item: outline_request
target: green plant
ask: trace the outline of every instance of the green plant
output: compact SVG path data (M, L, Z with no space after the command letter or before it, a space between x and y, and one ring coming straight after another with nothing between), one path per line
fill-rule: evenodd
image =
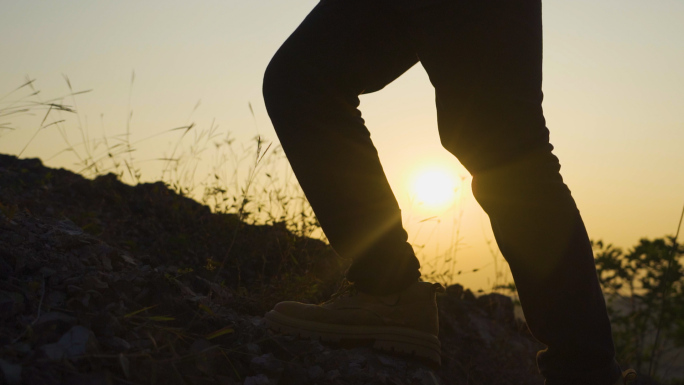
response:
M663 355L669 349L684 346L684 324L681 320L684 315L684 271L682 263L684 248L676 242L676 237L652 239L641 239L638 244L626 252L609 244L607 245L600 241L594 243L597 271L608 301L608 308L612 323L617 354L620 362L630 364L638 371L648 370L649 375L656 375Z

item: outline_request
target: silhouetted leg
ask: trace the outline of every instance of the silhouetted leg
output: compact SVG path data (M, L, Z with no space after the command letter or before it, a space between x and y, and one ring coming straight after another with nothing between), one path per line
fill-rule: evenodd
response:
M264 81L264 97L271 120L290 163L330 243L339 254L354 259L346 277L366 293L387 293L399 291L417 280L420 275L418 263L402 226L399 207L387 181L368 131L358 110L359 94L382 88L416 63L418 58L402 38L402 34L383 14L377 2L364 0L325 0L318 4L277 52L268 67Z
M538 355L538 364L549 384L612 384L619 376L619 367L615 364L611 329L602 293L597 278L591 246L575 202L559 174L560 164L553 154L542 110L542 49L541 4L540 0L472 0L450 1L410 0L394 4L402 15L404 24L409 25L419 57L435 87L440 135L444 147L455 155L473 175L473 193L490 218L498 245L510 265L529 327L534 336L549 347Z

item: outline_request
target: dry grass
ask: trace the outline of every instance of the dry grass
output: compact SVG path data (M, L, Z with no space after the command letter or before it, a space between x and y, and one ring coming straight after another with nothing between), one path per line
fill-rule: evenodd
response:
M257 225L283 224L296 235L327 240L280 147L258 135L247 144L237 144L231 133L221 129L213 120L208 127L200 127L189 120L199 106L199 102L194 106L186 124L138 138L132 130L133 111L130 102L136 76L132 73L130 81L129 102L125 125L119 134L106 134L103 122L100 136L93 135L86 119L77 109L77 96L89 91L75 91L68 77L64 77L68 91L66 95L42 103L34 86L35 80L29 80L3 98L16 100L0 108L0 116L28 114L44 111L40 127L24 148L44 129L58 130L65 147L44 159L48 163L56 157L70 155L74 160L74 171L88 178L113 173L123 182L137 184L146 181L159 180L181 195L192 198L208 206L216 213L235 214L246 223ZM490 241L491 262L477 268L464 271L458 268L458 255L462 245L461 228L464 201L462 197L454 206L450 225L451 238L446 248L440 252L438 241L432 237L446 224L435 218L419 220L416 224L412 243L423 263L422 273L426 279L452 285L463 275L477 273L493 264L492 290L499 290L508 278L507 265ZM162 153L143 160L136 155L139 147L162 138L173 143ZM156 162L161 170L158 176L143 175L145 163ZM426 244L437 242L437 249L433 256L426 256ZM420 244L414 241L425 227L431 234ZM78 141L71 140L75 131Z

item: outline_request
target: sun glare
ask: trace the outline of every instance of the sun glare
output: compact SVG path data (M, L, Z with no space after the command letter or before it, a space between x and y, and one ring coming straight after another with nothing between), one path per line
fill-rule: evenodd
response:
M411 184L412 195L414 195L417 203L431 209L441 209L446 208L455 200L455 192L457 188L457 184L455 179L451 173L441 169L431 168L419 172L414 178Z

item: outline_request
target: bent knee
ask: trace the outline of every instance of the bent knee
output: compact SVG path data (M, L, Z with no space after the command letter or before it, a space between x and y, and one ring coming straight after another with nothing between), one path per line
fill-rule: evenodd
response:
M560 164L557 158L549 151L541 151L528 154L513 161L473 174L472 188L474 197L486 211L497 211L503 206L517 206L531 208L548 206L567 207L574 206L570 192L560 173Z
M292 65L288 63L288 59L278 52L269 63L264 74L262 89L265 104L270 114L272 110L284 101L288 100L293 90L290 83L292 75L290 69Z
M269 114L273 119L273 115L284 116L296 116L316 109L328 99L331 92L331 85L325 82L310 68L299 61L286 51L280 50L273 58L267 67L264 76L262 90L265 104Z

